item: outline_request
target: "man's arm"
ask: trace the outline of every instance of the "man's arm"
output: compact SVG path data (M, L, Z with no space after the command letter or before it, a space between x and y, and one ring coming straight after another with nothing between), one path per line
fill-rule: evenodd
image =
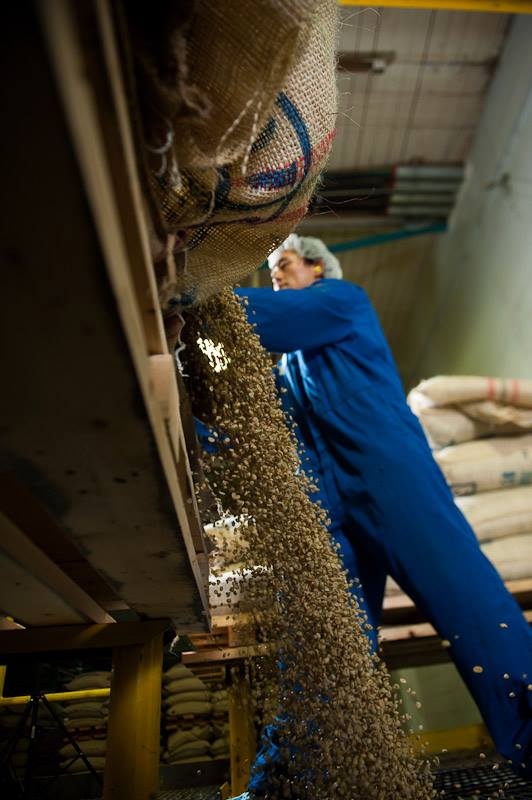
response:
M353 329L358 288L340 281L325 281L304 289L286 289L275 292L265 288L245 288L235 289L235 294L248 300L246 309L249 322L256 325L256 330L264 347L270 352L285 353L298 350L318 348L341 340L351 333Z

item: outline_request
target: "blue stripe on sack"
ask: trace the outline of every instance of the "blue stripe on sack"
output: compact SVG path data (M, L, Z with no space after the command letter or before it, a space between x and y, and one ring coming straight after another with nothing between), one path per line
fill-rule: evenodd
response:
M291 124L297 136L302 152L303 162L302 180L306 176L311 164L311 145L307 128L299 112L296 107L284 92L280 92L275 102ZM273 170L266 170L249 177L247 181L249 186L254 189L272 190L294 185L298 177L298 164L295 160L288 166Z
M277 122L275 118L270 118L254 142L251 148L251 153L255 153L267 146L272 140L277 130Z

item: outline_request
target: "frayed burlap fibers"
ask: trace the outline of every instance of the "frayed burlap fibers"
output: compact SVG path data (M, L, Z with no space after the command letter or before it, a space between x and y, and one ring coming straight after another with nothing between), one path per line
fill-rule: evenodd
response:
M241 2L197 0L187 18L166 14L167 25L151 23L146 32L137 12L132 26L128 3L122 7L136 49L132 54L138 107L141 111L143 159L149 166L149 192L158 212L153 219L156 232L177 235L177 249L187 253L186 261L176 271L170 293L167 285L163 302L165 307L188 305L202 300L253 271L282 242L304 214L332 142L336 107L335 56L337 9L335 0L248 0Z

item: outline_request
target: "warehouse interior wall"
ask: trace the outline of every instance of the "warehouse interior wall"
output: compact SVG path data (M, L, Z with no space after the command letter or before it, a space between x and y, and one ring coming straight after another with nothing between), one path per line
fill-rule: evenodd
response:
M466 177L447 233L440 237L424 268L417 272L416 298L409 320L400 338L392 344L407 391L423 378L438 374L482 374L506 377L532 377L531 347L532 293L532 43L532 17L517 16L511 27L497 72L491 85L466 170ZM481 718L453 664L400 671L423 705L419 710L401 685L404 700L412 717L410 724L413 731L447 730L482 722Z
M421 379L437 374L485 374L506 377L531 377L530 344L530 321L532 317L532 69L532 17L516 16L510 29L498 67L490 88L467 166L465 180L450 222L450 230L439 239L434 255L417 277L416 298L408 324L394 349L407 390Z

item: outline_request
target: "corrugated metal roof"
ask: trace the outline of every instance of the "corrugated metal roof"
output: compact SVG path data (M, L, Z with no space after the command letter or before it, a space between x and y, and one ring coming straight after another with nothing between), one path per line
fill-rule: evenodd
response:
M461 161L466 157L481 109L485 92L506 31L509 15L409 9L361 9L354 11L352 7L342 7L339 52L354 55L371 52L393 52L395 57L382 74L339 72L338 81L340 111L337 120L337 135L329 165L330 170L349 169L416 160L445 163Z

